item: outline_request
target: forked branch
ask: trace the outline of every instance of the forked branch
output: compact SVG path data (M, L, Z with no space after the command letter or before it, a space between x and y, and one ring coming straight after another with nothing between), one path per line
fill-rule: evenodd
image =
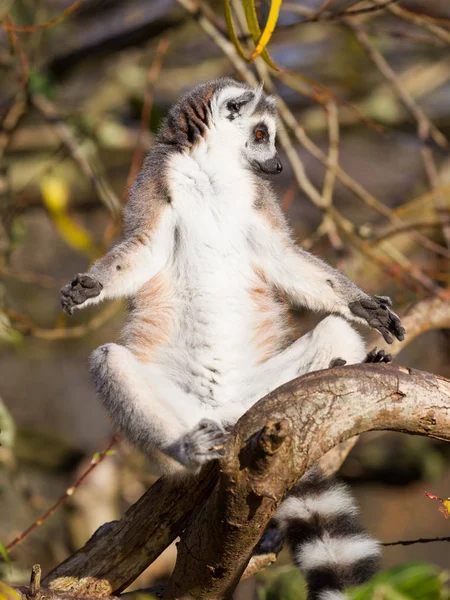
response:
M177 564L166 594L168 599L190 595L196 598L225 598L232 592L244 571L255 545L286 491L307 469L341 441L369 430L396 430L450 441L450 382L442 377L398 367L383 365L356 365L311 373L286 384L262 399L241 418L229 438L227 459L222 460L220 474L213 465L203 472L194 485L191 478L171 483L162 478L118 521L101 528L86 545L48 575L42 584L56 590L64 590L75 596L108 596L123 590L184 530L179 548Z

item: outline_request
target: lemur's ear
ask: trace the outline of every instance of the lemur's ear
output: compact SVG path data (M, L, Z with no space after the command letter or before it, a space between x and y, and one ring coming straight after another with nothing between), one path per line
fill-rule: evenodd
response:
M232 120L244 112L246 107L250 107L252 105L255 98L255 93L251 91L247 91L237 97L230 99L226 102L226 107L229 112L228 119Z

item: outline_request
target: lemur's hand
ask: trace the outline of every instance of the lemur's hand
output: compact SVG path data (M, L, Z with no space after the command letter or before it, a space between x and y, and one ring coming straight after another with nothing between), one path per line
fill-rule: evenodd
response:
M367 321L370 326L380 332L387 343L391 344L393 340L390 334L392 334L401 342L404 338L405 330L401 324L400 318L389 308L393 306L390 298L385 296L367 296L357 301L351 302L349 306L350 311L357 316Z
M86 300L98 296L103 288L101 283L87 275L79 274L72 281L61 289L61 304L64 311L71 315L74 308L83 304Z

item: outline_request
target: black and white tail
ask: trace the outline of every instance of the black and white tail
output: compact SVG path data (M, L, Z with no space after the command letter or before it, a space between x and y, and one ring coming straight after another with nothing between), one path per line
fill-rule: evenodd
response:
M275 518L290 547L294 561L306 577L309 589L308 600L342 600L345 596L343 591L348 587L364 583L378 570L380 557L379 544L367 534L359 522L357 507L346 486L324 476L317 467L307 473L293 488L276 513Z

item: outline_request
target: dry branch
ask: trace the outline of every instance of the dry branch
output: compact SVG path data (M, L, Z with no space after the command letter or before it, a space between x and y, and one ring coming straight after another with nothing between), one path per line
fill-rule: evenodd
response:
M358 365L312 373L286 384L255 405L238 423L229 440L229 455L221 464L222 472L217 485L218 474L213 466L203 472L194 485L191 479L171 483L162 478L118 521L101 528L86 545L48 575L42 583L54 590L66 591L75 596L109 596L124 589L186 528L181 542L178 560L168 593L170 598L192 592L195 598L222 598L236 585L264 528L288 488L314 463L338 443L365 431L376 429L390 429L450 440L450 382L444 378L399 367ZM201 507L193 520L189 521L196 507Z

